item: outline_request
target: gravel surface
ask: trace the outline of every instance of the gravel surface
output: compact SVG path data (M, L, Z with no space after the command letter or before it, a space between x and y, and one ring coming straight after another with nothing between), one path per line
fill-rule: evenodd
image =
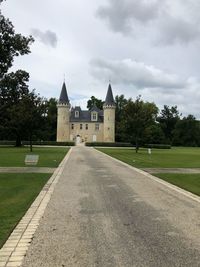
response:
M56 169L57 168L41 167L0 167L0 173L53 173Z
M199 203L135 171L128 168L91 148L85 147L74 147L50 201L23 263L23 267L71 267L75 266L86 267L100 266L105 267L109 266L118 267L148 266L155 267L189 266L194 267L200 266L200 207Z
M173 173L190 174L200 174L200 168L143 168L141 169L149 173Z

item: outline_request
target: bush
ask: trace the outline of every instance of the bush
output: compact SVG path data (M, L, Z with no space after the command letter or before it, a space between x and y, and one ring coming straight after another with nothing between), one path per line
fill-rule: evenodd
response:
M148 144L144 145L145 148L149 148L164 149L171 149L171 145L165 144Z
M117 142L113 143L105 142L86 142L85 145L88 146L93 146L91 147L96 146L111 147L131 147L133 146L129 143Z
M33 141L32 144L35 145L43 145L60 146L73 146L76 144L73 142L64 142L48 141ZM0 145L14 146L16 145L16 141L10 141L0 140ZM22 146L25 145L30 145L30 141L22 141Z
M44 145L59 146L73 146L76 144L73 142L64 142L48 141L33 141L32 144L35 145ZM22 145L29 145L30 143L30 141L22 141Z
M4 140L0 140L0 145L10 146L14 146L16 143L16 141L10 141Z

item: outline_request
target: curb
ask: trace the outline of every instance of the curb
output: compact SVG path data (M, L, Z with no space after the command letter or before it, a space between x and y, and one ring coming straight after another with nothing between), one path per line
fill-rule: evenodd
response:
M55 187L58 182L61 175L64 167L70 156L72 150L71 148L51 177L49 179L32 204L13 231L6 242L0 250L0 267L21 267L22 263L28 249L31 243L38 226L39 226L39 222L44 213L54 191Z
M94 148L92 149L94 149L101 154L102 154L117 162L122 164L123 165L149 178L154 181L163 185L185 196L199 203L200 203L200 197L179 187L175 185L171 184L144 171L140 169L134 167L124 162L112 157L105 153Z

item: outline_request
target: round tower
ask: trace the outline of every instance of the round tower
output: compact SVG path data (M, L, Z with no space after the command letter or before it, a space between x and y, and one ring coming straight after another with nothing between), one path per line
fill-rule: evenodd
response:
M69 99L67 93L65 82L64 81L62 88L59 100L57 106L57 142L65 142L70 140L70 104Z
M104 105L103 104L104 116L104 142L115 142L115 109L116 107L113 96L111 85L109 84L107 93Z

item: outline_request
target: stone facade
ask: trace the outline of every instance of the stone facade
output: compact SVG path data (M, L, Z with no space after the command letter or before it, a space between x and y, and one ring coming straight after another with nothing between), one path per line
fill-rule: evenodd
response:
M91 110L83 110L78 106L71 108L67 92L65 82L63 84L59 100L57 106L57 142L74 141L77 143L86 142L115 142L115 103L113 98L112 89L110 83L109 85L105 101L103 106L103 110L98 109L95 105Z

